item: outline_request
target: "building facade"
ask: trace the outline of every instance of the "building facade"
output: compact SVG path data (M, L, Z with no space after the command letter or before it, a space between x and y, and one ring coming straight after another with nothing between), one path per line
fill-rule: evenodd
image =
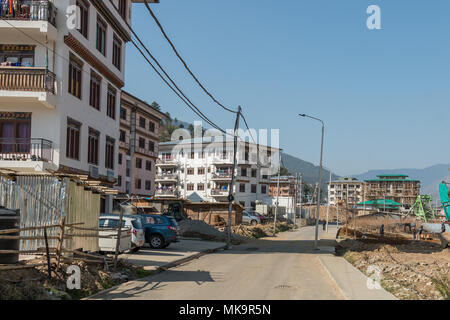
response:
M233 142L224 142L222 136L199 139L191 139L161 143L159 150L159 160L156 166L158 171L156 180L157 188L156 197L178 197L194 201L227 202L232 175L233 161ZM256 208L257 200L270 205L269 187L271 167L273 163L271 159L276 158L279 150L265 146L243 142L239 142L237 154L238 163L235 173L234 193L235 197L234 201L247 208Z
M270 178L269 193L273 205L276 205L278 195L278 206L286 209L286 213L293 213L297 211L295 209L300 202L299 183L296 177L292 176L281 176L279 180L279 193L277 194L278 181L278 177L276 176Z
M364 187L365 183L355 178L345 177L338 180L329 182L328 185L328 197L330 205L336 205L340 203L351 205L355 205L360 202L364 201Z
M135 196L152 196L155 192L155 175L156 169L155 164L158 157L159 135L159 129L161 120L165 117L165 115L145 102L133 96L127 92L122 90L120 114L120 127L119 144L118 165L119 167L116 187L119 193Z
M0 167L33 171L47 170L83 174L113 183L117 174L117 157L119 137L119 103L124 80L125 45L130 39L130 31L127 26L131 19L131 0L116 0L108 1L92 0L24 1L18 0L9 5L2 5L0 25Z
M400 203L407 208L413 205L420 194L420 181L411 179L406 175L399 174L395 175L378 175L377 179L365 180L365 197L366 201L381 199L390 200Z

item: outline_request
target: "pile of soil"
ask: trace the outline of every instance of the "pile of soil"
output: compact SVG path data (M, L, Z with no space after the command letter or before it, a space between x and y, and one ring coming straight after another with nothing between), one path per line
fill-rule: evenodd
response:
M408 300L412 299L435 300L450 299L450 250L442 248L439 244L426 241L416 241L405 244L365 243L358 240L347 239L339 242L336 248L337 255L342 255L351 263L362 272L369 276L368 271L369 266L376 266L380 269L382 278L381 283L384 288L400 299Z
M227 238L226 232L221 231L216 229L203 221L199 220L184 220L179 222L180 231L180 235L184 237L193 238L199 238L205 240L222 242L226 242ZM249 239L249 238L236 234L232 233L232 244L238 244L244 242Z
M60 270L56 270L55 260L52 258L52 280L49 280L47 266L37 266L32 268L13 270L0 270L0 300L63 300L80 299L91 295L121 283L150 275L149 271L144 271L143 268L134 266L122 260L118 260L118 265L115 274L110 270L105 270L105 265L98 263L90 263L80 260L75 260L71 263L60 263ZM71 290L67 289L67 280L71 274L67 274L67 270L70 265L75 265L79 266L81 273L81 289L75 289ZM23 265L38 264L45 263L45 259L39 257L20 262Z

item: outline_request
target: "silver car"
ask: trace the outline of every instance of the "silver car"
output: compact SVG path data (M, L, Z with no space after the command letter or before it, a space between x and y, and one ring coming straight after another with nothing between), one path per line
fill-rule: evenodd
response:
M248 224L254 226L261 223L260 218L251 214L251 213L247 211L243 211L242 222L244 224Z

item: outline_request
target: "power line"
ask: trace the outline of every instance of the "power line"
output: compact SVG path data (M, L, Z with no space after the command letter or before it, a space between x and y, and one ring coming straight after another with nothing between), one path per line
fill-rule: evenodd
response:
M257 143L253 136L246 120L245 117L241 111L240 114L240 115L244 121L246 127L248 131L249 132L254 144L258 144Z
M190 69L185 61L178 52L174 45L170 39L167 35L163 27L153 12L148 4L147 0L144 0L145 5L147 9L162 33L164 37L168 42L172 48L174 52L179 59L181 61L185 68L201 88L214 102L227 111L231 112L232 113L239 113L227 107L226 107L215 98L202 84Z

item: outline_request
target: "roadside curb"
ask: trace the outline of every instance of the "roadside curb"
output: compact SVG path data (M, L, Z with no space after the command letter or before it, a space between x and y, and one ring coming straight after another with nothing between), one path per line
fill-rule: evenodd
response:
M162 266L157 267L150 276L122 283L114 286L108 289L98 292L93 295L86 297L80 300L88 300L92 299L116 289L122 285L136 281L140 281L147 278L151 277L157 274L161 273L170 269L191 261L199 258L205 255L216 252L220 250L226 249L226 244L217 248L211 249L207 249L187 257L179 259L175 261L166 264Z
M332 282L333 284L344 298L346 300L351 300L351 299L339 285L335 278L332 275L330 271L326 265L324 263L320 257L316 257L319 262L322 268L326 273Z

